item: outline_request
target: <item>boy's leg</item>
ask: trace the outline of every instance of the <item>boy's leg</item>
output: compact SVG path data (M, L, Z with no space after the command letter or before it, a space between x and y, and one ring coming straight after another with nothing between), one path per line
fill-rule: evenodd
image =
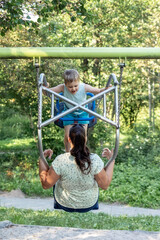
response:
M65 151L68 152L70 151L70 143L68 142L69 132L69 131L72 126L73 125L68 125L64 126L65 133L64 134L64 141Z

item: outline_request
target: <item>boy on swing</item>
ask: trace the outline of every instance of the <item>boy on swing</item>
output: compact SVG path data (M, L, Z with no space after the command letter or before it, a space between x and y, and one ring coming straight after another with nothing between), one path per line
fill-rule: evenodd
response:
M83 83L80 82L80 77L78 71L74 69L69 69L64 72L64 84L60 84L54 87L53 87L49 89L57 93L63 92L64 97L65 97L79 104L81 104L86 101L86 92L91 92L89 93L97 94L103 91L108 88L101 88L101 89L93 87L87 84ZM68 152L70 151L70 144L68 140L69 134L70 129L74 123L74 121L63 121L64 129L65 130L64 137L64 141L65 151ZM77 109L77 110L65 116L65 117L70 118L89 118L89 114L79 109ZM78 123L83 124L85 129L86 137L87 135L87 128L89 121L78 121ZM65 103L67 109L74 107L70 104L66 102Z

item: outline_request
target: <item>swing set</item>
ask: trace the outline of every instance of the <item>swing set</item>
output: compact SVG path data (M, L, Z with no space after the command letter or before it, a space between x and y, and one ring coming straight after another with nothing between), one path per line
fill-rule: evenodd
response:
M92 96L81 104L78 104L65 97L64 96L53 91L44 86L45 84L47 87L47 82L44 73L39 74L39 64L36 64L37 73L38 91L39 89L38 96L38 134L39 150L41 158L45 160L43 155L42 136L42 127L46 126L53 122L58 126L63 127L63 121L74 121L76 124L76 121L89 121L89 127L93 126L96 122L97 117L98 118L107 123L108 123L116 128L116 136L114 152L112 158L108 161L106 167L114 159L116 158L118 152L119 142L119 134L120 128L119 124L120 106L120 98L122 75L123 69L125 64L120 63L120 70L121 71L119 83L115 74L111 74L106 85L107 88L113 80L113 86L94 96L93 94L89 93L86 94ZM42 123L42 108L43 104L42 97L43 90L45 91L47 96L51 98L51 117ZM106 116L106 95L111 92L114 92L114 99L115 121L110 120ZM90 118L65 118L66 115L78 109L80 109L90 114ZM95 110L95 100L103 98L103 115L98 114ZM62 112L60 109L59 99L71 104L73 107ZM87 106L91 103L90 107ZM117 90L119 85L119 91ZM55 109L57 110L55 115ZM55 97L56 99L56 105L55 102Z
M119 143L120 125L119 123L120 109L121 91L122 75L126 60L129 59L160 59L160 48L107 48L103 47L99 48L77 48L49 47L29 48L25 47L19 48L9 48L0 48L0 58L33 58L37 73L38 97L38 139L39 151L40 155L45 165L47 162L43 154L42 133L42 128L49 124L54 122L55 124L59 125L59 121L63 122L64 121L72 120L77 121L77 120L82 121L86 120L89 121L91 126L95 124L97 118L115 127L116 131L115 144L113 155L106 165L107 166L115 159L118 153ZM113 81L113 86L94 96L89 93L87 94L91 97L81 104L78 104L68 99L62 95L55 92L47 88L47 82L44 73L39 74L39 69L42 56L44 58L100 58L116 58L125 60L124 63L119 63L120 71L119 83L116 76L113 72L109 77L106 86L107 88ZM43 122L42 121L42 91L45 90L47 96L51 98L51 117ZM111 120L106 117L106 95L111 92L115 93L114 94L114 101L115 121ZM88 113L90 118L74 119L65 118L66 115L76 110L79 109ZM103 98L103 115L99 114L95 111L95 100ZM74 107L61 112L60 106L59 99L64 101L72 105ZM38 62L35 60L38 59Z

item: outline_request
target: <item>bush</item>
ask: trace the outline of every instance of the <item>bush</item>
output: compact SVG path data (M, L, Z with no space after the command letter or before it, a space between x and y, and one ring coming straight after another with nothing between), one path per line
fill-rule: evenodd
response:
M1 168L3 168L5 170L9 169L11 170L15 168L15 166L22 166L23 164L30 165L32 167L37 167L38 156L38 151L33 150L27 151L16 151L11 152L1 153Z
M138 163L135 167L129 164L124 163L120 163L115 166L112 182L110 186L107 191L101 190L100 193L100 200L110 202L119 202L133 206L145 207L152 208L159 208L160 204L159 200L160 198L160 188L159 184L160 180L160 169L155 166L148 168L139 164Z
M140 164L145 165L158 164L160 163L160 143L159 141L160 135L159 131L158 131L154 133L149 131L145 125L142 125L135 128L131 131L127 133L128 135L121 145L120 143L119 152L117 158L117 162L129 162L134 165L138 164L136 163L142 163Z
M0 137L1 139L12 138L16 138L29 137L33 135L32 130L30 126L30 121L28 117L20 114L21 113L15 112L15 110L14 109L6 108L6 111L3 110L1 114L0 127Z
M93 152L95 151L99 153L104 147L113 148L115 143L115 135L116 131L114 127L111 127L110 125L103 123L105 122L99 121L98 121L96 125L93 128L89 129L88 134L88 144L87 144Z

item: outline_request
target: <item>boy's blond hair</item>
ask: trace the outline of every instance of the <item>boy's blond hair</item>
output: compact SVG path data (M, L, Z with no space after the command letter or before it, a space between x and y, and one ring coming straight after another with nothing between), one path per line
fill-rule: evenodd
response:
M80 77L78 71L74 69L69 69L65 71L63 76L64 78L65 84L71 82L75 81L79 81L80 79Z

